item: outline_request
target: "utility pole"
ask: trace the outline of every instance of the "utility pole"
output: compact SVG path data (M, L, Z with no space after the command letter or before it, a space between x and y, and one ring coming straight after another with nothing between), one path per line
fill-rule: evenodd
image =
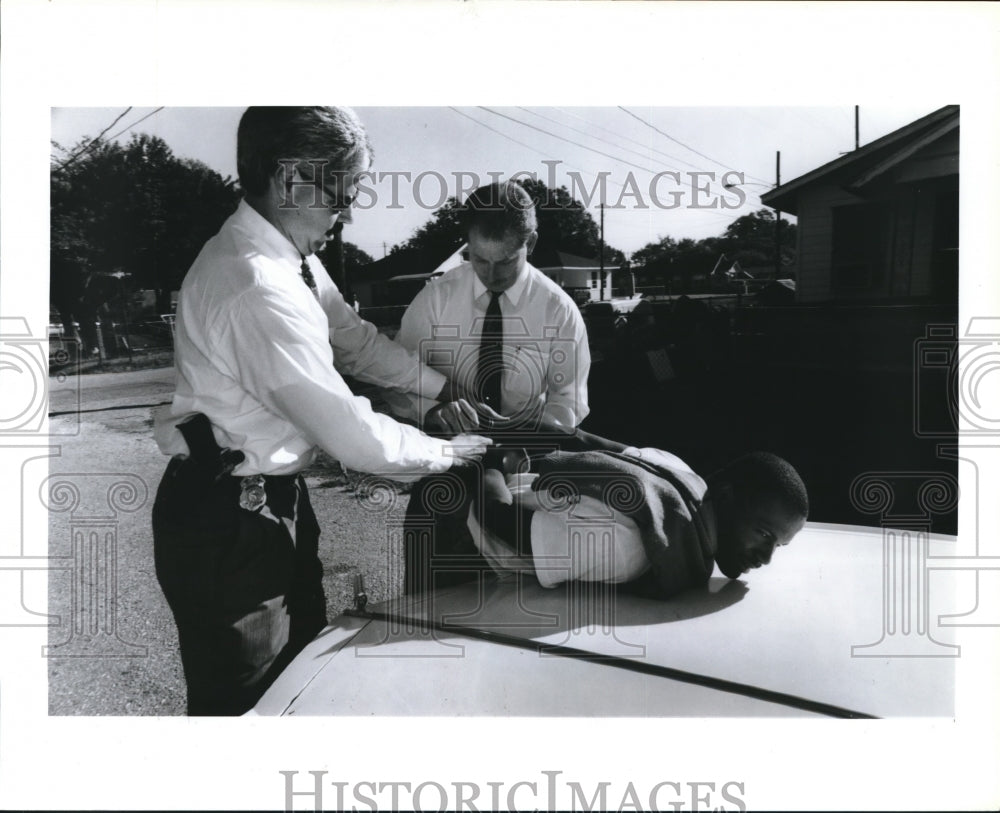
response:
M387 255L387 245L385 241L384 240L382 244L383 246L383 257L384 259Z
M859 137L859 105L855 105L855 150L859 149L860 138Z
M600 265L600 301L604 301L605 279L604 254L604 205L603 202L599 204L600 214L600 255L599 259Z
M775 230L774 238L775 260L775 281L779 278L781 265L780 242L781 213L780 209L776 209ZM780 186L780 151L776 151L776 173L775 190Z

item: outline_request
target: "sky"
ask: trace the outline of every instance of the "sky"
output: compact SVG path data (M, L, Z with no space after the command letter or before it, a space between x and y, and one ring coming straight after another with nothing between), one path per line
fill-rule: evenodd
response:
M355 107L369 131L375 154L372 172L344 238L376 258L412 235L448 196L467 192L494 174L534 173L540 180L569 188L598 221L602 173L606 242L628 254L665 236L696 239L721 234L732 220L760 208L759 196L773 186L776 176L776 153L780 150L780 178L784 184L854 148L854 106L834 107ZM235 138L242 107L86 108L53 108L51 138L66 149L109 128L106 135L124 143L136 132L162 137L177 156L198 159L225 176L236 177ZM863 146L943 105L861 106L859 143Z

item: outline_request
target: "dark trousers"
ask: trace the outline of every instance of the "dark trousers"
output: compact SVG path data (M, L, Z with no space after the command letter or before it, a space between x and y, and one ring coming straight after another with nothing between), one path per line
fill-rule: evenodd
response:
M411 594L444 587L488 576L493 570L479 552L466 525L470 504L482 491L482 467L469 467L427 477L417 482L411 493L403 528L404 570L404 592ZM494 437L497 448L525 448L532 457L556 450L575 452L597 450L620 452L626 448L624 444L577 429L573 434L502 434ZM484 519L508 542L527 540L531 517L500 506L486 506L487 513ZM517 527L518 531L502 532Z
M469 466L426 477L416 483L411 492L403 527L404 574L404 593L412 594L445 587L474 579L492 572L488 562L479 553L466 523L472 501L482 487L482 468Z
M256 513L239 508L240 477L225 477L217 484L205 487L190 461L172 460L168 466L158 490L152 514L156 574L177 624L182 662L188 688L188 715L239 715L249 710L292 658L326 625L326 606L318 548L319 530L302 477L268 477L266 506Z

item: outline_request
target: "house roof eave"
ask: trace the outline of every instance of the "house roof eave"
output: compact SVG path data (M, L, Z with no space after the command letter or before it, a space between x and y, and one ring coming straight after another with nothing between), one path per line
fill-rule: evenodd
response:
M927 130L926 137L933 131L939 137L958 124L960 107L956 105L947 105L858 149L837 158L799 177L761 195L761 202L774 209L797 215L797 193L803 188L826 176L847 169L850 165L871 157L878 152ZM890 163L898 155L894 153L878 165ZM928 143L925 137L917 137L921 147ZM864 178L872 171L868 167L859 178ZM906 153L909 148L904 148L901 152ZM857 185L855 180L850 186Z

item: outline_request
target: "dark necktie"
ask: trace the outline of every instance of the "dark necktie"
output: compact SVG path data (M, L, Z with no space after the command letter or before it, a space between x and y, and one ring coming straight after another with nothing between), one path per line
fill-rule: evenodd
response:
M302 279L309 288L318 301L319 299L319 295L317 286L305 255L300 255L301 259L300 271Z
M491 299L486 311L486 317L483 324L477 367L476 392L487 405L497 412L501 412L501 390L503 366L502 350L503 338L503 328L500 301L501 292L490 292Z

